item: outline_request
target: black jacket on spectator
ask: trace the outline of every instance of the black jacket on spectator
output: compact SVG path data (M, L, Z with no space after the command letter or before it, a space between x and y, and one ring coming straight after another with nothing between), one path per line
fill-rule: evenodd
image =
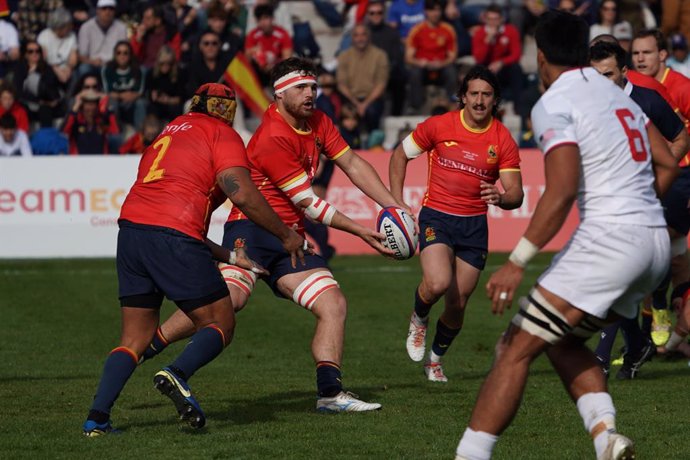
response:
M29 65L24 61L20 61L17 65L13 77L13 83L17 91L17 99L26 107L31 121L39 121L41 126L51 126L54 119L64 115L64 103L61 99L62 96L59 90L59 80L50 66L44 63L39 66L38 72L40 76L38 83L37 93L35 94L29 90L29 82L27 79L29 75ZM56 106L51 106L47 103L59 101Z
M178 67L177 72L177 79L173 82L169 73L155 76L153 70L148 72L146 76L146 84L145 84L147 96L149 100L149 112L153 113L162 120L169 121L182 114L182 110L186 95L187 72L183 69ZM171 97L180 97L180 104L164 104L152 101L150 93L154 90L161 94Z
M186 90L187 92L187 98L191 98L198 87L203 84L212 82L215 83L220 81L230 61L227 55L221 53L216 60L217 64L213 70L208 67L200 54L194 56L191 64L188 68L188 77Z

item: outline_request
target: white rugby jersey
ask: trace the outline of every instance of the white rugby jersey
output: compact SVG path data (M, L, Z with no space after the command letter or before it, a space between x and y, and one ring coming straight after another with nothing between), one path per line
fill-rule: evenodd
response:
M531 115L535 136L544 155L561 144L578 144L581 158L580 179L577 201L581 220L592 219L602 221L652 226L665 226L663 210L654 190L654 177L651 161L651 151L645 125L649 121L640 108L618 87L593 69L589 67L564 72L542 96L532 110Z

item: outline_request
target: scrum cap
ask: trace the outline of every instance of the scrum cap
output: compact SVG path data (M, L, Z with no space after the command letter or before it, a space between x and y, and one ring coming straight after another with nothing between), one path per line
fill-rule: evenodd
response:
M219 119L232 127L234 119L237 105L234 90L228 86L218 83L207 83L200 86L193 95L190 108L190 112L194 112L203 113Z

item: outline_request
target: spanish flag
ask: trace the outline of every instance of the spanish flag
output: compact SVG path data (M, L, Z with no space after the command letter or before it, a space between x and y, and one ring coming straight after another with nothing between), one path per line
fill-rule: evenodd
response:
M229 64L224 73L224 78L228 84L230 84L239 96L243 103L255 114L260 117L268 107L270 103L251 65L243 53L238 52Z

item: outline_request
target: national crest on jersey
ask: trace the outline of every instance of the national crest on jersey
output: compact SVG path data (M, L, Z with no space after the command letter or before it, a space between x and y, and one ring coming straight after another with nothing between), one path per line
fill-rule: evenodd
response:
M468 127L463 120L463 111L454 111L442 115L431 117L419 125L412 134L412 139L420 150L428 152L428 188L423 200L423 205L445 213L457 215L478 215L487 213L487 206L480 196L480 181L494 183L499 177L500 171L519 170L519 156L518 149L508 130L498 120L492 120L485 129L479 130Z
M311 186L311 182L318 168L321 153L333 161L347 152L349 148L330 119L322 111L316 110L308 121L308 130L302 131L294 129L287 123L273 103L263 115L261 124L251 139L247 148L250 164L250 172L253 181L271 206L287 225L297 224L301 226L304 215L291 201L289 195L283 190L288 189L290 193L299 191ZM237 209L233 209L229 217L230 221L247 218Z

